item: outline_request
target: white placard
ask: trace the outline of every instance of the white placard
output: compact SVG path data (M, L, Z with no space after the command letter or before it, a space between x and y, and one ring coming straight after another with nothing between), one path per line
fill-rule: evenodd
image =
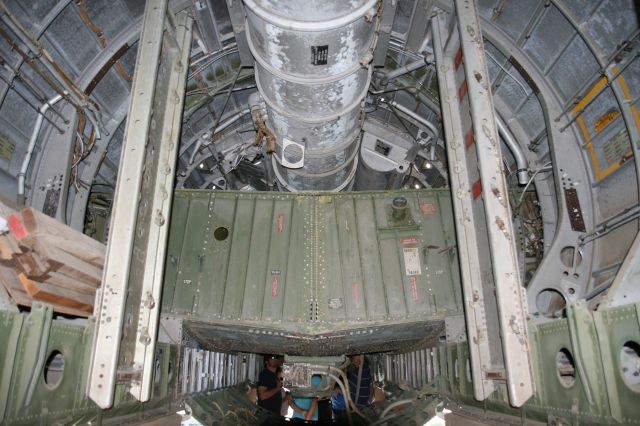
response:
M420 261L419 250L416 246L411 248L403 248L404 259L405 265L405 271L407 276L421 275L421 266Z

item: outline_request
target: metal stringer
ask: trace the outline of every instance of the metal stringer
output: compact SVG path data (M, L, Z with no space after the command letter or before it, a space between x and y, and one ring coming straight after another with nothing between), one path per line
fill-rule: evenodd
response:
M103 277L102 290L96 304L96 324L87 394L101 409L112 406L116 383L123 383L137 400L146 401L150 399L163 273L181 119L184 101L188 56L190 51L192 18L183 13L174 16L168 9L168 0L147 1L139 47L114 201L112 222Z
M502 383L506 381L510 402L514 407L522 406L533 394L534 388L527 330L525 292L521 284L506 182L503 171L499 137L495 125L495 116L483 43L475 2L471 0L455 0L455 15L439 12L432 19L433 37L451 183L461 270L475 399L484 400Z

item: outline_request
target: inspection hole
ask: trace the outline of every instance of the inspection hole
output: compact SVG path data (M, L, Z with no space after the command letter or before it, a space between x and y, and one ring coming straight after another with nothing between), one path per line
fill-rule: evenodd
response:
M229 232L227 228L225 227L218 227L214 232L214 238L219 241L223 241L227 239L228 238Z
M288 144L284 150L283 155L286 160L291 163L295 164L301 161L303 158L304 153L302 147L296 144Z
M466 362L466 374L467 380L468 382L472 382L471 369L470 363L470 359L467 359Z
M633 392L640 393L640 344L633 341L628 341L623 346L620 352L620 364L622 376L625 383Z
M563 347L556 355L556 361L557 371L558 377L562 385L566 387L570 387L574 385L576 377L575 367L575 363L573 358L569 350Z
M581 265L582 257L579 250L576 254L576 248L572 246L567 246L562 248L560 252L560 258L561 262L565 267L570 268L577 267ZM575 266L574 263L574 258L575 260Z
M560 318L564 316L564 310L566 306L566 301L562 293L554 289L545 289L538 293L536 300L536 305L540 314L541 314L548 318Z
M60 383L63 375L64 367L64 358L61 352L56 350L51 353L47 359L44 369L44 380L47 388L51 389L55 389Z

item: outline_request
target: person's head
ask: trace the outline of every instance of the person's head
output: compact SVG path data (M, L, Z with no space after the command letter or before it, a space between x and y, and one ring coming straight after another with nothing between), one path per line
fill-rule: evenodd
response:
M276 372L276 370L280 365L280 359L278 356L274 355L266 355L264 358L266 367L272 371Z
M351 355L350 358L351 363L356 367L360 367L361 363L362 365L364 361L364 355L360 354L356 354L358 355Z

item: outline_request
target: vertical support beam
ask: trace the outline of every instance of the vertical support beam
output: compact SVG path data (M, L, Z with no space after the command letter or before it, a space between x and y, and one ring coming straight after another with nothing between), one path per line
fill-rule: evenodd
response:
M127 383L130 393L141 402L150 398L164 264L177 149L184 98L187 64L191 38L191 18L184 14L174 17L167 9L167 0L147 2L139 48L114 202L114 211L103 279L103 289L96 310L96 321L88 395L101 408L111 407L116 382Z
M455 17L440 13L432 19L434 43L443 119L447 141L447 150L456 222L456 229L461 269L475 399L484 400L496 389L498 383L506 381L511 405L519 407L533 394L533 382L526 323L526 305L524 290L521 286L507 188L503 173L499 138L495 125L495 116L484 52L482 37L475 5L472 0L455 0L456 12Z

